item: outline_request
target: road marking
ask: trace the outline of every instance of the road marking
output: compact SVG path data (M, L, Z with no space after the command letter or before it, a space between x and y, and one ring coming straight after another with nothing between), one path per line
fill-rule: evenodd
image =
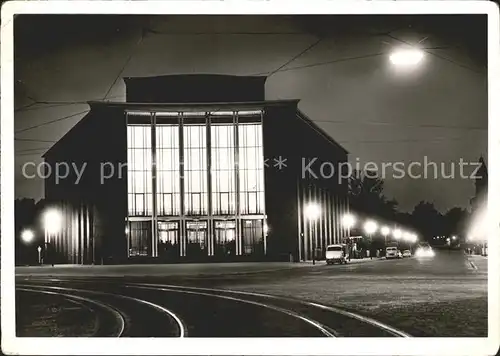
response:
M477 266L472 260L468 259L468 261L470 265L474 270L478 270L478 267Z

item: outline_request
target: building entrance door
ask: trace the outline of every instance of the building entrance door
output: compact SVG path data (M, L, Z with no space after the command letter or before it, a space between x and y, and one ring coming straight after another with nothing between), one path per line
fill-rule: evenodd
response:
M214 235L215 239L214 250L214 255L222 257L223 256L232 256L236 255L236 243L235 239L236 235L236 221L215 221L214 228Z
M158 221L158 256L169 259L175 259L179 257L179 221Z
M186 224L187 241L186 248L186 256L189 258L200 258L208 256L207 245L207 221L187 221Z
M150 256L151 252L152 228L152 222L148 220L143 221L130 221L129 236L129 249L128 253L129 257L140 256Z

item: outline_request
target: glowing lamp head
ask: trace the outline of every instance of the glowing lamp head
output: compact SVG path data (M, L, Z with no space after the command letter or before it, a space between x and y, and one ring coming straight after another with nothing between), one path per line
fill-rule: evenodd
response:
M390 228L386 226L385 226L381 228L381 232L383 236L386 236L390 234Z
M29 229L24 229L21 234L21 238L25 243L29 243L33 241L34 237L34 233L33 231Z
M45 230L50 234L54 234L59 232L62 226L62 218L61 213L54 209L52 209L45 212L43 220L44 222Z
M321 210L320 206L318 204L314 203L310 203L305 207L305 211L304 211L307 218L311 220L315 220L320 216Z
M351 228L355 225L356 221L356 218L351 214L345 214L342 219L342 221L343 225L349 228Z
M364 229L367 234L372 234L376 232L378 227L376 222L372 220L368 220L364 225Z
M394 229L393 235L395 239L400 239L402 237L403 233L400 229L396 229L395 231Z
M399 67L410 67L414 66L418 64L423 60L424 56L424 51L417 49L401 49L392 53L389 58L392 64Z

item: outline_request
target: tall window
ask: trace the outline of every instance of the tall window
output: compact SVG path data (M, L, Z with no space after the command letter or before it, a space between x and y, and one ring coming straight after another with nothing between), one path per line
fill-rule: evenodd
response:
M240 195L240 214L260 214L264 213L264 165L262 141L262 127L261 123L239 123L239 173Z
M157 215L161 216L176 215L180 215L180 188L179 141L179 125L157 125L156 130L156 156L157 178Z
M185 211L187 215L198 215L207 214L208 206L207 200L208 196L207 181L207 162L206 157L207 153L206 132L206 124L196 125L186 125L183 132L184 138L184 171L185 203Z
M229 214L235 214L236 210L235 206L236 202L235 171L234 156L235 152L234 141L234 126L229 124L214 124L211 128L211 146L212 172L211 176L212 182L212 207L214 215Z
M147 216L152 215L152 174L151 139L151 127L148 125L130 125L127 127L128 135L128 201L129 216Z

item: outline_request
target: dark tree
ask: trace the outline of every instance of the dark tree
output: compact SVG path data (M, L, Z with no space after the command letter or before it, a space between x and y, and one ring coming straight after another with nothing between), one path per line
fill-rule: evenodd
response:
M447 213L443 216L444 222L444 233L448 236L453 235L457 235L462 238L465 238L467 223L469 219L469 215L466 210L458 207L454 207L446 212Z
M353 211L371 216L393 221L396 214L398 205L397 201L388 199L383 193L384 183L383 179L377 177L376 172L368 171L366 172L354 171L349 180L349 199L351 208Z
M412 217L413 226L420 232L422 236L425 240L430 241L434 236L443 234L443 217L441 213L435 208L434 204L429 202L421 201L415 206L413 211L411 215Z

